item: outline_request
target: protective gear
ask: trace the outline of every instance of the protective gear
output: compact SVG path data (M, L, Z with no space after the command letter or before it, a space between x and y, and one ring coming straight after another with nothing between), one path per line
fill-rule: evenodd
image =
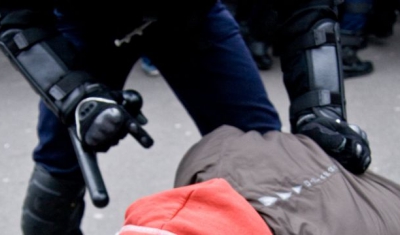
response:
M1 21L0 46L11 61L22 73L33 88L41 97L56 116L67 125L76 124L77 134L83 145L92 147L96 151L106 151L112 146L117 144L120 138L125 137L128 131L145 147L151 147L153 140L140 126L146 123L146 119L140 112L142 101L140 96L137 92L129 91L117 95L103 86L97 84L89 74L84 72L75 49L63 36L57 34L54 30L34 27L40 22L34 12L27 10L21 10L6 15ZM124 105L128 107L128 111L124 109Z
M93 82L89 74L79 71L76 49L71 44L53 29L38 27L39 17L34 12L27 10L20 10L11 13L2 18L0 24L0 45L3 51L9 58L12 63L24 76L32 87L41 97L49 108L65 123L71 123L73 118L72 114L78 102L84 97L86 92L85 85Z
M368 140L365 132L355 125L348 124L340 119L334 120L330 118L321 117L317 117L313 114L308 114L309 121L303 120L304 124L300 124L297 128L297 132L306 135L314 140L324 149L328 149L330 155L340 162L345 168L356 174L363 174L368 167L371 161L370 154L370 150L368 147Z
M95 92L91 93L78 104L75 113L75 118L77 135L83 144L98 152L106 152L110 147L118 144L119 140L125 137L129 133L141 144L145 147L150 147L153 143L151 137L139 126L146 124L147 120L140 111L142 104L142 99L139 93L132 90L113 92L106 88L102 87L95 90Z
M80 223L83 215L84 205L85 183L81 180L76 180L72 181L57 178L49 174L41 166L36 166L30 180L26 198L23 205L23 209L21 226L24 235L52 235L56 234L63 235L82 235L80 228Z
M285 77L285 83L291 98L290 117L292 126L296 131L300 117L309 113L310 108L318 108L310 113L316 113L320 116L343 120L346 120L344 91L341 70L341 65L338 54L341 52L338 50L339 40L338 24L333 21L328 20L324 20L317 23L309 34L305 36L303 43L307 45L304 55L303 59L307 66L308 74L308 78L303 86L304 91L296 91L292 80L289 80L290 77ZM306 36L311 36L312 38L308 46ZM287 57L282 54L284 63Z
M336 159L350 171L357 174L365 172L371 161L369 146L364 132L355 133L346 121L346 114L340 47L340 37L339 26L335 21L337 13L326 9L333 9L333 1L331 6L313 5L312 8L320 8L320 15L314 14L315 18L303 16L308 15L304 12L311 9L306 7L297 12L287 12L288 18L279 33L283 35L283 40L277 44L279 51L286 88L289 94L291 104L290 111L290 120L292 132L307 135L316 141L326 152L334 157L345 156ZM303 21L305 26L310 22L315 22L311 28L301 27ZM325 15L325 17L321 19L321 15Z

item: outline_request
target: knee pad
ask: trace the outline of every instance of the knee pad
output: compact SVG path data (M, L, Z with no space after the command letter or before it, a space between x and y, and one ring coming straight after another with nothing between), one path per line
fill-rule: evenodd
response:
M84 210L84 202L85 186L83 182L77 182L60 179L54 177L47 172L40 166L36 166L29 182L27 193L23 206L21 225L22 229L24 235L52 235L56 234L61 235L81 235L80 224Z

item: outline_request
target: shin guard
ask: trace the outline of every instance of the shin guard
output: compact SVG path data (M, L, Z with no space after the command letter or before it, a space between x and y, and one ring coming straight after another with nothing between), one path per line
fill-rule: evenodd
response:
M75 182L56 178L46 172L43 168L36 166L30 180L26 197L23 206L21 227L24 235L81 235L80 224L84 209L84 203L83 199L85 192L85 186L83 182Z

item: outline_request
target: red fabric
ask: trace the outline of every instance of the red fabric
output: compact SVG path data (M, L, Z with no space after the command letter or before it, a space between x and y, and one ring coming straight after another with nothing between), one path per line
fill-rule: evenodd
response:
M232 188L226 180L222 179L213 179L204 182L188 186L177 188L142 198L130 205L125 214L125 223L119 234L124 235L155 234L165 234L161 231L165 231L179 235L231 234L229 235L241 234L272 235L271 231L261 217L247 201ZM149 229L148 233L139 232L134 230L142 227L144 230ZM150 233L152 228L154 233ZM132 229L128 229L130 225Z

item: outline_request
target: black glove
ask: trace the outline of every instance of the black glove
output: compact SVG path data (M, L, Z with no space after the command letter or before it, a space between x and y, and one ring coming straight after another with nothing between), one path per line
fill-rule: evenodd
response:
M89 147L93 150L99 152L106 152L110 147L118 144L119 140L123 138L129 133L144 147L148 148L153 144L153 140L141 126L147 123L147 119L143 115L140 110L142 106L142 99L139 93L133 90L117 91L109 91L106 87L89 94L79 103L75 110L75 123L78 137L81 141L84 147Z
M312 139L330 155L349 171L355 174L361 174L365 172L371 163L371 154L366 133L362 129L355 125L348 124L348 123L339 119L334 119L326 117L318 117L314 114L308 114L299 118L297 125L297 133L306 135Z

